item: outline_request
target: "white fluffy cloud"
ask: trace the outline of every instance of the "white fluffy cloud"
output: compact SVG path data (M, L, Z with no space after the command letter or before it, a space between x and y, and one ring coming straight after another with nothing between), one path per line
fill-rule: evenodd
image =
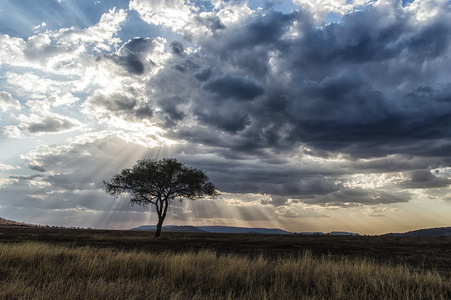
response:
M21 168L17 166L14 166L3 164L0 163L0 171L5 171L19 169Z
M21 109L21 106L18 100L14 99L11 94L7 92L1 91L0 94L0 108L3 112L10 108L15 109Z
M323 20L331 13L334 13L342 15L355 11L356 9L360 9L364 6L376 2L373 0L353 0L355 1L342 0L293 0L293 4L294 3L311 12L316 19Z
M166 0L162 1L154 0L147 1L141 0L131 0L128 8L138 11L142 19L151 24L164 26L172 28L176 31L183 30L187 25L195 12L189 1L181 0Z
M70 74L80 67L79 64L83 62L83 55L90 52L99 53L112 50L121 42L117 35L117 31L120 30L120 24L124 22L126 18L126 11L113 9L104 14L96 25L85 29L73 28L64 28L57 31L46 30L46 32L31 36L26 40L15 37L11 37L5 34L0 35L0 41L3 46L0 51L0 56L1 60L11 66L32 67L52 72L60 72Z
M210 2L200 2L185 0L169 0L159 1L153 0L149 1L143 0L131 0L129 8L138 12L143 20L150 24L164 26L179 34L183 35L188 40L193 41L197 38L214 34L230 25L241 21L253 13L245 1L226 1L218 0Z

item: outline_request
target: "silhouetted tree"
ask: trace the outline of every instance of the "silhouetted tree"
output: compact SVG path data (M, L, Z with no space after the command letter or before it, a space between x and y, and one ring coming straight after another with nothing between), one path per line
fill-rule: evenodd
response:
M158 217L158 222L155 234L155 237L159 237L161 233L162 225L171 202L176 198L180 198L180 202L184 198L193 200L207 196L213 196L219 194L214 185L210 183L208 178L203 171L195 168L187 167L175 159L166 159L159 160L146 159L138 161L131 169L124 169L113 177L109 182L103 181L105 191L111 195L118 197L121 193L128 193L132 196L129 201L133 205L135 204L147 207L150 204L155 207Z

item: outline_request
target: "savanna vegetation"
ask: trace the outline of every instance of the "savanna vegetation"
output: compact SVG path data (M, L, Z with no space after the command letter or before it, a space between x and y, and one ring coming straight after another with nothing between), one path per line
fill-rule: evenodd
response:
M307 251L297 256L271 259L260 255L252 257L229 254L221 255L212 250L190 251L179 253L162 252L158 254L141 251L121 251L111 248L76 247L65 245L53 245L40 242L27 242L23 243L0 244L0 299L7 299L451 299L451 282L448 278L431 271L417 272L404 265L392 266L377 263L370 259L348 259L344 257L338 260L326 257L316 258Z
M351 237L284 235L186 233L165 233L163 238L152 238L151 233L140 231L97 230L15 227L0 227L0 299L451 299L451 238Z

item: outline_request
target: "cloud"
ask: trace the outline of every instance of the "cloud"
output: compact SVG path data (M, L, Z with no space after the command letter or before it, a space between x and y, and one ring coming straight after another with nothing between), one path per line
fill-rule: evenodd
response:
M19 119L21 122L19 126L21 129L30 134L35 134L56 133L71 130L81 126L81 123L75 119L69 118L69 117L51 114L41 117L33 114L29 116L21 115L20 114Z
M4 126L2 131L7 137L12 138L20 138L22 135L21 131L17 126L11 125L7 125L9 126Z
M361 7L375 1L361 0L352 1L340 0L331 0L321 1L313 0L315 1L303 0L295 0L292 2L299 5L303 8L310 11L314 14L315 18L322 20L326 18L328 14L333 13L343 15L351 12Z
M432 178L421 183L406 177L395 182L389 172L409 172L447 161L447 122L451 109L448 99L451 85L438 61L449 61L449 21L440 14L426 23L417 23L415 14L403 7L363 3L347 8L341 22L319 25L307 10L284 13L274 11L228 23L217 33L190 40L195 44L188 50L179 42L172 42L168 49L172 54L148 81L146 96L152 108L154 120L160 119L169 139L181 139L188 143L198 143L218 158L229 160L220 164L210 161L212 176L224 191L240 193L254 192L272 194L275 200L292 198L312 204L344 206L401 203L412 199L408 189L444 186L446 180ZM89 99L91 112L102 107L104 113L124 117L134 113L137 104L130 97L122 98L119 94L107 101ZM353 173L371 174L372 171L387 177L379 182L381 189L344 186ZM182 2L173 2L176 7L186 12L187 20L195 13ZM426 66L420 70L413 69L419 64ZM135 1L135 9L144 2ZM271 202L281 206L284 201ZM255 160L259 163L240 163Z
M276 206L281 206L287 204L288 198L289 197L283 196L274 195L269 198L271 199L265 200L261 200L260 203L263 204L270 204Z
M230 25L240 21L253 13L248 7L246 2L240 1L216 1L212 3L201 1L169 0L161 1L157 1L131 0L129 6L129 10L134 10L138 12L142 20L150 24L165 27L170 29L174 32L183 35L185 39L192 41L199 38L216 34Z
M18 100L14 99L10 93L4 91L0 91L0 108L3 112L10 108L17 109L21 109L21 106Z
M40 133L57 132L69 130L76 126L76 124L70 120L66 118L46 117L35 121L27 125L26 128L30 133Z
M20 167L16 166L14 166L3 164L0 163L0 171L6 171L20 169Z
M381 207L375 206L371 206L367 208L368 212L368 216L378 218L385 218L387 213L388 214L395 212L400 210L395 208Z
M28 169L24 176L0 180L7 197L20 191L21 203L2 202L2 206L46 208L65 218L99 212L138 213L139 209L116 203L101 192L101 181L144 157L176 157L192 166L203 168L223 193L233 194L217 202L206 200L193 203L198 218L218 221L231 220L266 222L273 219L287 224L297 218L325 218L334 215L320 211L336 208L360 209L364 216L384 216L393 211L376 208L400 206L415 198L448 199L449 176L434 171L450 168L451 86L448 67L451 63L451 10L444 1L344 1L340 0L314 1L295 0L302 9L284 13L269 7L252 12L246 1L156 1L132 0L128 10L110 9L93 26L58 28L48 23L45 29L26 38L0 35L0 59L5 70L0 88L0 109L9 113L2 121L2 134L24 144L38 136L21 157ZM127 36L130 27L138 22L132 18L138 16L150 25L142 36ZM190 206L180 206L173 211L181 219ZM63 135L43 136L43 134L67 132ZM48 143L30 150L37 142ZM20 115L14 115L14 109L20 109ZM40 176L28 176L34 170Z
M182 55L184 51L184 47L183 46L180 42L174 41L170 43L170 46L171 48L173 53L178 55Z
M27 167L32 170L40 172L46 172L47 170L41 166L32 164L30 163L31 164L27 164Z
M22 38L11 37L6 34L0 34L0 41L3 46L0 50L0 58L3 62L7 62L10 64L19 65L23 64L24 58L23 51L25 47L25 42Z
M99 120L111 118L113 116L121 118L125 120L134 121L145 119L151 119L153 114L152 108L146 103L137 101L136 96L132 90L132 93L123 93L117 92L113 94L103 94L98 92L88 97L87 101L83 105L85 111L90 114L96 116Z
M76 27L66 28L62 28L58 30L48 30L44 33L39 33L30 37L26 40L21 38L11 37L5 34L0 35L0 40L4 46L0 51L0 58L9 65L27 67L44 68L49 71L62 70L67 72L75 67L77 60L83 60L86 52L91 51L98 52L108 51L114 48L121 40L116 36L120 28L120 24L126 20L127 13L123 10L110 9L110 11L102 15L98 23L90 27L82 29Z
M36 69L21 73L23 72L7 72L5 77L6 77L5 85L20 98L27 104L25 105L40 111L46 110L47 112L51 106L58 106L70 104L78 100L72 93L75 92L79 92L74 86L74 82L64 76L52 76L44 77L39 75L39 71Z
M46 34L40 34L29 38L26 44L26 46L23 52L25 56L25 58L31 61L38 62L45 61L50 58L54 59L53 58L58 56L62 56L71 52L69 48L60 47L51 45L51 38Z
M313 209L296 209L296 207L284 206L282 206L277 208L275 212L276 217L285 222L292 222L301 219L305 220L311 218L330 218L330 216L326 214L323 214Z
M102 180L107 180L122 169L131 167L136 161L145 157L154 157L159 149L149 149L116 137L116 133L110 132L96 132L98 133L79 136L64 145L43 145L21 156L29 168L40 173L33 175L14 176L6 180L1 179L2 189L2 211L12 210L14 214L18 209L23 212L34 213L35 219L45 214L48 218L44 220L43 224L59 224L68 226L83 216L87 218L82 226L95 226L100 219L95 214L107 215L124 212L146 212L142 208L129 206L126 196L116 199L106 194L102 189ZM126 154L127 158L118 160L118 153ZM5 165L5 170L12 167ZM146 219L141 215L143 223ZM53 219L53 215L60 216ZM63 219L61 214L66 214Z
M403 187L412 189L415 188L420 188L424 189L435 188L448 187L451 183L451 179L434 175L431 171L427 170L417 170L410 172L410 179L400 184Z
M407 4L406 9L414 15L418 21L422 22L426 22L429 20L433 19L442 13L447 7L449 3L445 0L418 0L416 1L412 1L408 6Z
M209 125L228 133L236 133L245 129L250 123L249 115L246 112L238 110L232 110L225 108L227 109L219 109L215 111L212 111L208 109L204 109L201 111L197 111L198 120L202 121L203 124Z
M315 204L329 206L333 206L344 207L356 205L372 205L387 204L408 202L411 198L411 194L406 192L395 192L365 189L343 189L323 196L319 196L309 199L302 199L301 202L308 204Z
M103 54L97 57L95 61L109 60L122 67L132 75L142 75L145 70L145 63L149 63L146 60L146 54L150 52L154 49L154 43L152 39L146 38L135 38L130 40L121 47L118 51L119 54Z
M243 77L233 76L226 74L226 75L213 78L210 80L204 83L202 88L207 91L211 92L215 94L221 99L234 99L238 101L247 101L251 100L260 95L264 93L264 89L253 81L247 78Z
M166 27L171 27L177 30L182 30L187 24L193 13L189 4L190 3L183 0L163 1L157 1L153 0L149 1L131 0L128 8L138 11L142 19L151 24L158 25L162 25Z
M319 27L312 22L307 12L292 12L288 14L270 12L253 19L247 19L244 26L224 29L220 37L213 36L199 41L202 50L191 54L185 53L184 60L195 64L196 68L186 68L179 74L177 89L168 85L175 72L170 68L175 61L180 66L180 57L168 61L167 67L159 71L158 81L150 80L155 96L159 90L172 93L185 99L184 120L196 121L199 127L178 123L179 138L234 150L284 149L288 147L294 150L303 144L317 155L332 155L345 153L357 158L383 157L395 154L412 154L424 156L435 147L433 142L422 152L411 153L417 143L448 137L447 126L451 109L448 99L450 83L442 66L451 59L446 54L450 47L450 23L443 15L423 24L416 23L405 9L399 7L371 5L362 10L348 13L340 22ZM202 126L214 128L217 132L202 133ZM427 87L431 96L426 97L421 94L421 87ZM226 105L217 101L227 99L237 100L232 104ZM205 82L193 84L192 78L201 78ZM420 64L425 65L423 69L414 68ZM389 67L391 72L382 71Z
M93 46L95 51L100 52L111 50L121 41L117 36L117 32L121 29L121 24L125 22L127 17L127 12L122 9L111 8L107 13L103 13L98 23L85 29L73 28L75 27L60 30L55 34L55 38L59 40L61 45L65 47L76 47L89 45Z

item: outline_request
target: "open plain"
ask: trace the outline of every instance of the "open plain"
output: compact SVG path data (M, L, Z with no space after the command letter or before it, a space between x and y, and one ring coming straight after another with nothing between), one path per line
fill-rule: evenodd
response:
M164 232L160 238L153 238L153 233L147 231L76 229L17 226L0 226L0 299L169 299L174 300L197 299L374 299L451 299L450 264L451 238L384 237L378 236L330 236L237 234Z
M401 265L406 265L420 271L436 271L443 276L451 278L451 237L399 237L377 236L337 236L297 235L231 234L211 233L163 232L161 237L156 239L151 231L113 230L48 228L0 226L0 243L42 242L57 245L67 245L72 247L111 248L121 251L141 251L158 254L163 253L180 253L190 251L210 250L220 254L234 254L252 257L260 255L270 259L296 257L309 251L316 258L326 257L337 259L344 257L352 259L357 258L371 259L378 263L386 264L394 266Z

